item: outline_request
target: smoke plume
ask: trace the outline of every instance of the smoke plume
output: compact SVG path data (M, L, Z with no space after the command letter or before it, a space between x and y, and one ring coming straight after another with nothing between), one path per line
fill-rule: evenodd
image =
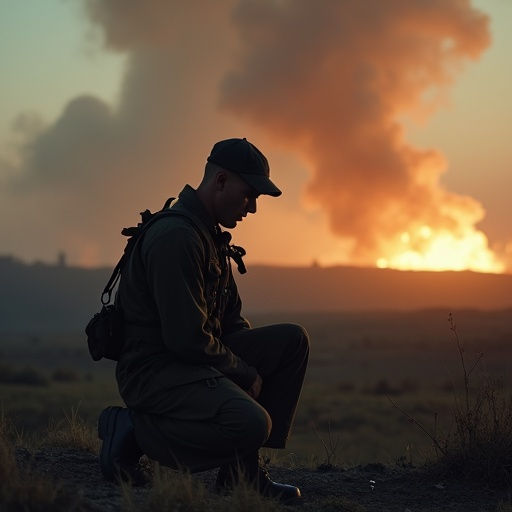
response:
M446 91L467 60L477 58L490 43L487 17L472 9L468 1L410 1L376 2L371 0L311 2L307 0L258 1L241 2L234 13L243 45L237 68L225 79L222 89L222 105L238 116L263 128L271 137L302 156L312 171L312 178L307 187L307 197L326 211L331 229L338 235L351 241L354 261L387 265L396 254L405 251L417 255L429 250L440 236L451 235L453 249L465 245L470 237L473 248L466 256L465 265L481 255L492 265L494 256L488 252L486 238L473 227L483 216L483 210L477 201L450 193L441 186L440 177L447 165L442 155L434 150L422 150L407 143L401 121L405 115L426 117L442 103Z
M423 254L448 236L457 248L471 240L470 258L455 251L467 269L477 256L493 264L485 236L473 228L484 214L477 200L447 192L439 181L448 163L433 149L420 149L408 144L402 123L405 116L427 117L443 103L447 90L468 60L477 59L490 43L488 18L471 7L469 0L397 0L382 2L371 0L217 0L172 0L82 0L88 20L100 34L106 49L127 54L126 69L117 105L109 105L97 97L84 96L73 99L54 123L43 125L20 117L19 128L25 135L17 162L3 163L3 184L8 192L2 200L2 218L14 208L31 213L18 218L22 229L31 229L36 240L66 249L77 263L113 261L124 242L111 236L135 212L155 204L155 190L178 192L185 181L198 181L210 146L222 137L259 135L268 148L296 155L310 172L305 199L325 211L331 231L350 244L349 263L396 265L400 253ZM1 221L7 238L17 236L14 228Z

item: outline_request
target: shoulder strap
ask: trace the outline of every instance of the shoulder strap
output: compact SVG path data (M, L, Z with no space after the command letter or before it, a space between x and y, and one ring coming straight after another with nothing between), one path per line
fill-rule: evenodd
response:
M180 210L175 210L170 208L171 203L176 199L172 197L167 199L162 209L154 214L147 210L141 213L142 222L136 226L122 229L121 233L129 238L125 248L123 254L114 268L112 273L101 295L101 303L104 305L110 304L112 298L112 294L119 280L123 268L133 251L137 243L143 236L149 227L159 220L165 217L180 215L187 218L202 238L208 248L209 246L208 240L204 232L204 228L197 222L192 215L187 212Z

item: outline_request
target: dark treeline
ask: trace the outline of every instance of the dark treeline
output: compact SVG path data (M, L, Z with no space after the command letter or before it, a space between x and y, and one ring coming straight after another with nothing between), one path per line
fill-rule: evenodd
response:
M389 310L400 311L434 308L450 310L469 308L488 310L512 308L512 275L483 274L471 272L411 272L351 267L278 267L249 265L247 274L236 277L243 301L245 314L281 312L285 313ZM101 292L111 273L111 268L88 269L68 266L62 260L54 264L35 263L27 264L11 256L0 256L0 331L69 330L82 330L93 313L99 310Z
M99 308L101 291L111 272L109 268L86 269L58 264L46 264L40 263L26 264L12 257L0 257L0 330L4 331L19 330L24 331L45 330L56 331L82 329L92 314Z

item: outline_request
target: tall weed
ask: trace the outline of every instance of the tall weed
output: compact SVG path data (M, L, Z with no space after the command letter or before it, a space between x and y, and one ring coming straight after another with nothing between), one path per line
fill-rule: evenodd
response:
M427 468L441 476L462 478L493 487L509 486L512 474L512 391L503 385L503 380L490 377L484 369L484 353L479 351L473 359L468 353L467 348L458 335L456 325L451 313L448 319L460 360L462 372L462 388L453 385L454 401L452 411L453 425L449 433L439 433L435 428L433 432L426 428L411 415L399 407L388 397L393 406L406 415L410 421L416 424L431 439L437 455L436 459L427 462Z
M463 373L463 386L461 391L454 390L454 407L453 411L454 431L444 439L444 454L437 464L437 468L447 474L464 477L473 480L483 482L491 486L509 485L512 471L512 391L505 387L502 380L489 377L483 367L484 352L479 352L474 360L470 357L463 342L459 338L453 316L449 315L449 320L459 354Z

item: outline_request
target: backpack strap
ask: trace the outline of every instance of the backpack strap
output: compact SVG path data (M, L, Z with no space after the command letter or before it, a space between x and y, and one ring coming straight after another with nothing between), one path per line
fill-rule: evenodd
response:
M202 239L206 247L211 247L204 229L198 221L189 213L182 210L174 209L170 208L171 203L176 199L172 197L166 200L162 209L154 214L147 209L141 213L142 222L136 226L122 229L121 233L125 236L129 237L123 253L115 267L101 295L101 302L104 306L109 304L112 298L112 294L120 278L123 267L131 255L136 245L144 236L148 228L158 220L166 217L179 215L188 219Z

